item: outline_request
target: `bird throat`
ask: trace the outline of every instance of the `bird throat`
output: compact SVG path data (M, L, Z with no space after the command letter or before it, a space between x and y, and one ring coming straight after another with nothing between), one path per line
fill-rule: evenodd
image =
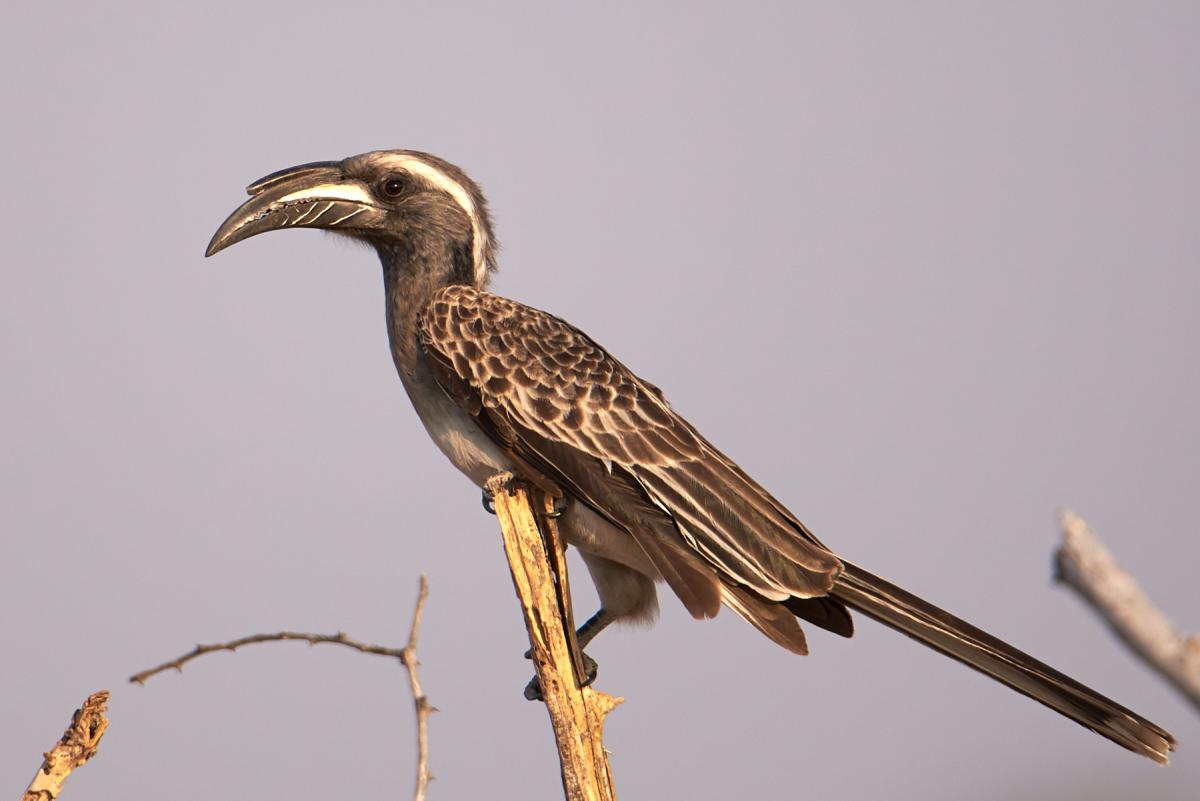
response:
M474 285L471 242L457 242L435 237L414 237L398 241L374 242L382 265L385 289L387 330L393 358L399 373L410 378L416 374L418 351L418 317L437 291L453 284Z

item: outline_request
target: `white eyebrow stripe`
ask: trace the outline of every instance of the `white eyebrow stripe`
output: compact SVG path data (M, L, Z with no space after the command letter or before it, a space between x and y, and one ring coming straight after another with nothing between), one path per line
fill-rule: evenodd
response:
M473 247L473 270L476 283L481 283L486 276L486 267L484 254L487 243L475 204L469 192L458 182L436 167L417 157L403 154L390 154L385 163L390 167L405 170L450 195L460 206L467 215L472 229Z

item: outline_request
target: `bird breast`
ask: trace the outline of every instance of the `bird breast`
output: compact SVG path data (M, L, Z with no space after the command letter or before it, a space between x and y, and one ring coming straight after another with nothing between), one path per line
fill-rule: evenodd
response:
M448 459L477 486L483 487L488 479L500 472L513 471L512 463L478 425L475 419L448 397L437 384L423 358L418 358L417 368L412 376L401 373L402 382L418 415L432 440Z

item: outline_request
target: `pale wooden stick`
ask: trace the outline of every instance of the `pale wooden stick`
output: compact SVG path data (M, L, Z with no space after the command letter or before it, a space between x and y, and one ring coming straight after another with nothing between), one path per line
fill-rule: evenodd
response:
M1159 672L1200 710L1200 635L1184 636L1153 603L1130 574L1121 568L1106 547L1097 539L1083 519L1069 510L1060 512L1062 543L1056 553L1057 578L1073 589L1091 605L1133 652Z
M516 592L519 598L530 639L532 656L558 747L564 792L568 801L612 801L615 797L611 773L602 739L605 716L623 700L587 687L580 687L568 638L569 620L564 624L564 613L550 566L550 560L528 491L505 473L490 480L487 489L492 493ZM553 501L547 496L540 505L545 526L554 526L553 520L543 516L553 510Z
M103 690L89 695L81 708L75 711L71 723L59 741L50 751L44 754L44 760L22 797L22 801L52 801L58 797L66 780L73 770L80 767L96 754L99 743L107 727L106 706L110 692Z

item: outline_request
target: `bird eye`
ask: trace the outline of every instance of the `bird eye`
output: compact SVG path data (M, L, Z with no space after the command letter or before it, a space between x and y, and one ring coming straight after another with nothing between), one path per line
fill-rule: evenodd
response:
M383 195L394 198L400 196L409 185L404 177L397 175L393 175L385 179L380 185Z

